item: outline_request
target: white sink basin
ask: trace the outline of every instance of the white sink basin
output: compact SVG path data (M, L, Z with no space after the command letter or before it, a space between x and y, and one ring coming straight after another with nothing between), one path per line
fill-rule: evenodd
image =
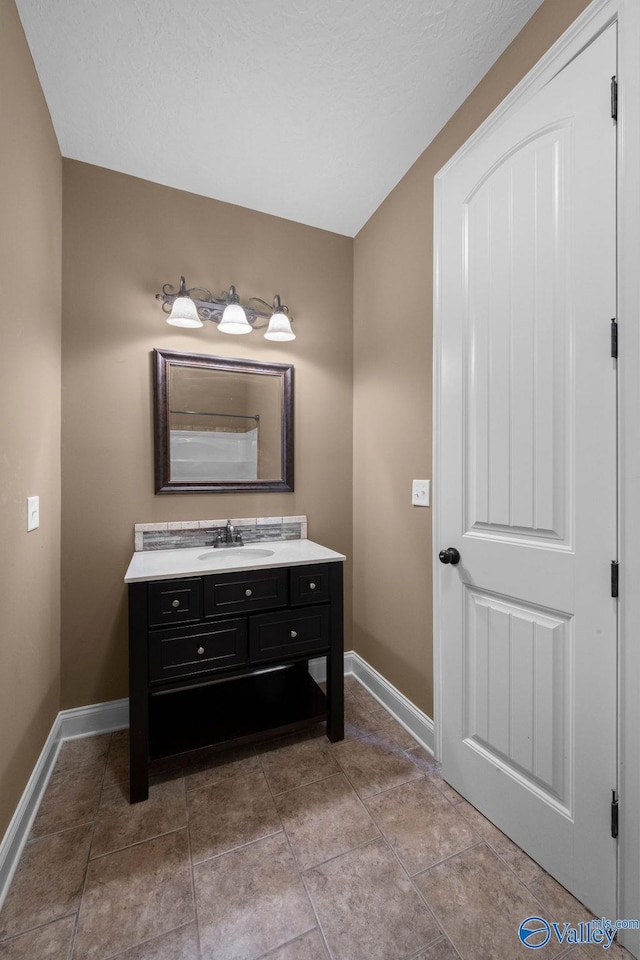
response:
M198 560L210 560L214 559L223 561L225 557L234 558L266 558L274 555L274 551L262 548L238 547L230 548L218 548L198 556Z

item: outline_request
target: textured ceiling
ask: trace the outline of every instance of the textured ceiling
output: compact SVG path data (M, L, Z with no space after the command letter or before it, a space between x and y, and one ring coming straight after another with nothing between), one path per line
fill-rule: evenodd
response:
M542 0L17 0L17 5L64 156L352 236L362 226L534 12Z

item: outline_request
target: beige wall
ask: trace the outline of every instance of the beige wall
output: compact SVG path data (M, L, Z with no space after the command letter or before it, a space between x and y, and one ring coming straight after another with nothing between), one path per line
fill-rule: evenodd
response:
M426 713L432 717L432 570L431 509L411 507L411 478L431 478L431 463L433 208L433 179L435 174L587 5L589 0L546 0L527 25L357 236L354 245L354 572L354 647L359 653Z
M59 710L60 398L60 277L62 182L59 150L13 0L0 0L0 128L3 132L0 153L0 343L0 577L3 611L0 632L0 831L2 837ZM40 495L41 525L37 531L26 533L26 496Z
M135 522L308 514L309 536L350 556L352 528L352 245L351 239L76 162L64 160L63 289L63 373L62 708L127 696L125 572L133 547L133 526ZM288 494L154 495L150 354L154 347L295 364L295 493ZM242 297L280 295L293 312L298 339L291 343L270 343L257 333L235 338L219 334L214 323L193 331L169 327L154 295L165 282L177 283L182 272L190 285L203 285L218 291L234 283ZM350 599L350 577L345 594Z

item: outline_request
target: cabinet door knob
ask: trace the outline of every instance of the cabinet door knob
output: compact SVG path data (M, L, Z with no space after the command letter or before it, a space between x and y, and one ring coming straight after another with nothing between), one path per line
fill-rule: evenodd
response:
M316 584L313 582L312 581L309 585L310 590L315 590L316 588Z
M252 590L250 589L246 589L245 592L245 596L250 597L252 596Z
M297 638L297 633L295 630L291 630L290 633L291 638L293 639Z
M172 607L174 608L178 608L180 605L180 600L176 599L175 598L172 602Z
M204 647L200 646L197 651L198 655L202 655L206 652L205 651Z

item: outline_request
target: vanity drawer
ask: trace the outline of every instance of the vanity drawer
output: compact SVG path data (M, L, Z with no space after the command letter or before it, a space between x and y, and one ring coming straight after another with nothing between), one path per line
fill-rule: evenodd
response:
M202 578L183 579L155 581L148 583L148 612L149 626L160 626L188 621L202 620L203 602Z
M149 666L150 680L154 682L212 672L244 664L247 659L247 620L243 617L221 621L211 624L154 632L149 639Z
M205 616L210 617L228 613L286 606L288 601L288 570L285 568L208 575L204 579L204 596Z
M290 601L292 606L324 602L328 601L330 596L329 579L329 564L316 564L290 568Z
M255 616L250 619L249 636L250 661L253 663L264 662L290 656L302 655L326 649L329 645L329 606L322 606L295 611L286 611Z

